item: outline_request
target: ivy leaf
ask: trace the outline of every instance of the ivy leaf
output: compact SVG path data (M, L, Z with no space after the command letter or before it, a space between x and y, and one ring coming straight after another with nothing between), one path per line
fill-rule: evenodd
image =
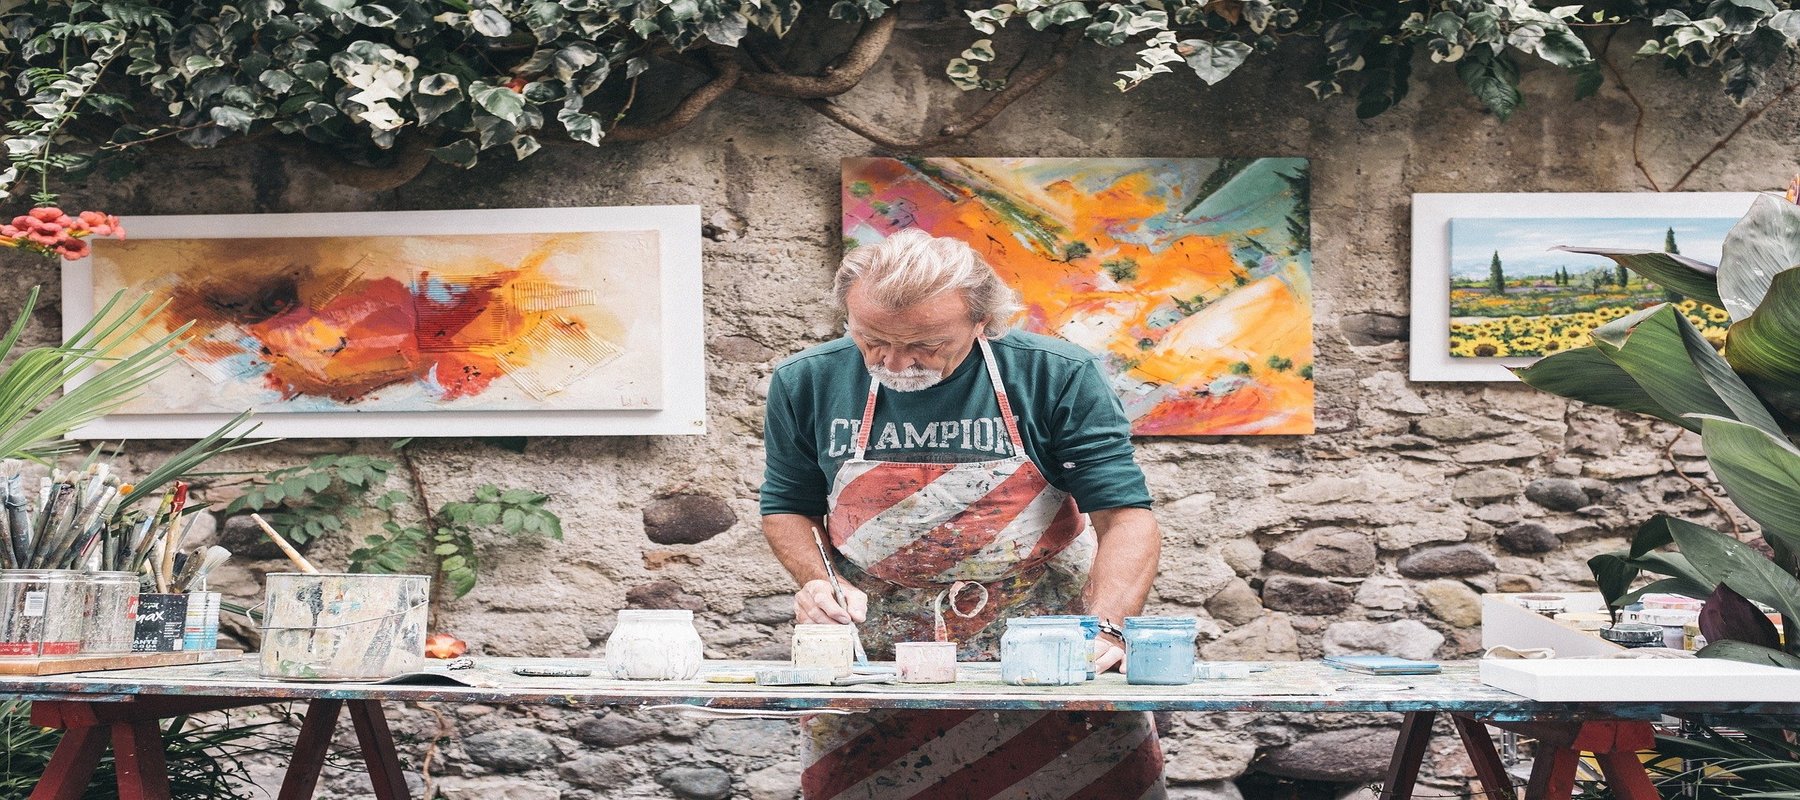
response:
M1209 85L1215 84L1227 77L1243 63L1252 51L1251 46L1243 42L1229 40L1219 42L1197 39L1179 41L1177 51L1183 54L1185 61L1201 79Z
M365 4L355 6L344 11L345 16L365 26L380 28L390 28L398 18L397 14L385 6L378 4Z
M492 38L502 38L510 35L512 28L511 23L506 16L494 9L483 8L469 12L469 19L475 30L482 35Z
M1598 61L1591 61L1571 69L1575 76L1575 99L1580 100L1595 95L1604 83L1604 73Z
M473 141L462 139L445 146L429 149L430 154L438 160L467 169L477 165L477 148Z
M1509 118L1523 101L1518 88L1519 75L1517 66L1506 52L1496 53L1490 45L1481 45L1472 50L1457 66L1458 75L1484 105L1503 121Z
M494 116L510 124L516 124L524 118L525 102L523 96L509 88L480 81L476 81L470 85L470 96L479 105Z

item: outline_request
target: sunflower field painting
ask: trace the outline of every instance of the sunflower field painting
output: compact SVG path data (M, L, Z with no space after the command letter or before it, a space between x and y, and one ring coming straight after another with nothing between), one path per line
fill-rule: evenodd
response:
M876 244L894 231L911 227L967 241L1020 293L1026 309L1021 328L1067 340L1093 353L1139 435L1304 434L1314 431L1314 403L1308 162L1298 158L1228 159L1172 158L857 158L843 162L843 226L846 248Z
M1461 359L1540 357L1589 344L1589 333L1602 324L1661 302L1673 302L1714 346L1722 346L1730 317L1724 310L1685 299L1602 256L1553 250L1558 245L1602 248L1659 249L1715 264L1734 218L1456 218L1450 222L1451 265L1449 332L1450 355Z

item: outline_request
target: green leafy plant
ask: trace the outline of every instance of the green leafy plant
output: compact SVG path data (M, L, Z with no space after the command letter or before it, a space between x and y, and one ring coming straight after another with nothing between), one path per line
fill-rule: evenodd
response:
M163 739L167 751L171 798L178 800L242 797L254 786L243 761L262 754L285 754L288 749L271 729L281 723L235 723L227 716L217 723L202 723L190 717L178 717L163 724ZM45 773L63 733L31 724L28 701L0 700L0 797L25 798ZM117 800L116 765L110 753L103 757L92 781L81 796L82 800Z
M282 534L302 543L346 529L347 523L372 506L385 516L380 533L368 535L349 556L349 571L390 574L412 571L422 560L430 563L458 598L467 594L478 582L480 563L476 534L495 530L510 536L562 539L561 519L546 507L551 498L547 494L521 489L502 489L491 484L480 485L469 499L445 502L434 510L430 509L403 440L393 447L402 454L402 463L364 455L323 456L305 465L276 469L256 479L256 485L226 506L225 514L261 511ZM410 474L412 491L386 488L392 476L401 470Z
M1609 603L1622 606L1645 592L1673 592L1706 599L1700 625L1710 644L1699 654L1800 669L1800 449L1791 437L1800 430L1800 268L1800 207L1789 197L1761 196L1725 239L1721 263L1715 267L1672 252L1565 248L1605 256L1659 284L1695 300L1724 308L1732 319L1721 353L1672 304L1658 303L1595 329L1592 346L1561 352L1515 372L1529 385L1569 398L1658 417L1699 433L1713 473L1738 507L1761 526L1761 548L1705 526L1659 515L1637 531L1628 550L1596 556L1588 564ZM1775 608L1782 616L1786 645L1752 601ZM1664 577L1634 592L1629 589L1644 571Z
M1702 726L1687 736L1657 736L1656 750L1658 757L1646 764L1660 792L1667 797L1683 797L1705 800L1771 799L1800 797L1800 746L1781 730L1752 727L1728 731Z
M916 148L965 136L1067 63L1076 44L1135 49L1137 60L1116 82L1122 90L1179 70L1209 84L1225 80L1252 57L1292 51L1317 60L1300 77L1320 98L1353 93L1358 116L1377 116L1407 97L1415 62L1454 70L1477 99L1502 118L1521 106L1521 60L1569 70L1581 97L1595 92L1604 80L1597 40L1631 30L1638 55L1689 73L1722 75L1726 92L1740 102L1787 63L1800 42L1800 14L1789 0L1612 0L1549 6L1525 0L1403 0L1341 3L1312 0L1026 1L956 4L944 24L967 31L968 46L943 69L954 86L994 93L985 107L920 139L893 135L864 120L837 101L877 64L895 34L899 0L644 2L584 0L262 0L248 4L226 0L0 0L0 84L0 119L8 120L0 185L29 185L47 195L50 172L81 175L118 166L123 152L172 143L205 148L248 137L271 137L299 153L319 148L406 179L433 159L469 168L486 152L527 159L548 142L636 141L673 133L733 91L791 100L881 144ZM1002 51L1023 41L1025 54L1015 59Z

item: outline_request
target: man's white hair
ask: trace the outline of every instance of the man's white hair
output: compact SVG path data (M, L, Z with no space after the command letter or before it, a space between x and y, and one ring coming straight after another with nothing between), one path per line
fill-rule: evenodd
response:
M934 237L920 229L910 228L897 231L878 244L849 249L836 273L834 289L840 309L846 309L847 297L853 284L861 286L867 298L887 310L901 310L929 301L959 289L968 305L971 323L985 323L984 334L991 338L1005 335L1022 309L1018 295L971 246L952 237Z

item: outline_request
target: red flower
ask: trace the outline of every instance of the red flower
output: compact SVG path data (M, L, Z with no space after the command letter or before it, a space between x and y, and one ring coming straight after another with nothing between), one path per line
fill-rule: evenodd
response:
M30 216L43 221L54 221L64 216L63 212L58 208L53 206L45 206L32 209L28 212Z

